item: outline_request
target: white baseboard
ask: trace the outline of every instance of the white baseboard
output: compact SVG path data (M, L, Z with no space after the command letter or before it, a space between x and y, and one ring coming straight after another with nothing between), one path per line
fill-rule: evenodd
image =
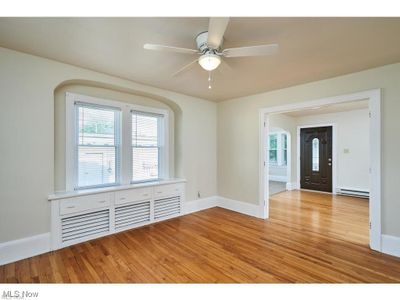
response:
M50 251L50 233L41 234L25 238L11 241L0 244L0 265L6 264L27 258L48 252Z
M297 188L297 184L294 182L287 182L286 185L286 190L290 191L293 190L297 189L296 186Z
M184 214L188 214L203 210L217 206L217 197L215 196L210 196L212 197L203 198L186 202L184 204L184 209L183 207Z
M287 177L285 176L273 175L269 175L269 180L272 181L283 182L287 182Z
M389 235L381 235L381 248L382 252L387 254L395 256L400 257L400 238L398 237L393 236Z
M223 208L237 212L251 216L259 218L262 218L262 208L258 205L253 204L235 200L222 197L218 196L217 199L218 197L217 203L219 207Z
M288 182L286 185L286 189L289 191L293 190L297 190L301 188L300 187L299 183L295 182Z
M223 208L258 218L262 218L262 214L258 205L247 203L218 196L214 196L186 202L184 205L184 214L188 214L214 207L219 207Z

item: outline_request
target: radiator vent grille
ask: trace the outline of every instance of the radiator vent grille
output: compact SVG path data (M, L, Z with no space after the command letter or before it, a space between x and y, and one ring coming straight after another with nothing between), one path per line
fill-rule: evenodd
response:
M177 215L180 214L181 208L180 201L180 197L178 196L179 197L174 197L163 199L155 200L154 203L154 218L155 220L165 218L169 216Z
M70 217L62 218L61 222L62 236L62 242L65 242L95 235L100 233L109 231L110 220L109 215L109 209L90 213L88 213Z
M150 221L150 203L149 201L143 202L125 206L117 207L115 210L115 229L118 230L124 228L130 227L144 223Z

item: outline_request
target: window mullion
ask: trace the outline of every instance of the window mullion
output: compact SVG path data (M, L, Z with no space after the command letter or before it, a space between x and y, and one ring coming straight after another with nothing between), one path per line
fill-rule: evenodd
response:
M282 137L281 139L282 135L283 134L277 134L277 163L280 167L282 164Z
M122 109L122 120L120 120L121 128L120 133L121 131L120 153L121 151L121 166L120 170L121 176L120 176L122 184L126 185L130 183L131 174L132 156L131 145L132 137L131 118L130 110L129 106L124 106Z

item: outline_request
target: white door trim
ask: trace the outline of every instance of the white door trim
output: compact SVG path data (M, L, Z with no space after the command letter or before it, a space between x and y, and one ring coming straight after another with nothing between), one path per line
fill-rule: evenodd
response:
M296 188L298 189L301 187L300 182L301 178L300 169L300 130L303 128L326 127L332 127L332 193L336 195L337 187L337 127L336 123L317 123L315 124L305 125L301 125L297 126L297 137L296 160Z
M370 247L374 250L381 251L381 107L381 89L374 89L365 91L307 101L299 103L289 104L259 109L259 207L260 211L259 215L263 218L269 218L269 212L268 156L265 157L264 152L267 146L266 142L268 134L269 124L269 115L310 108L318 106L362 100L368 100L369 104L370 118L370 196L369 204L370 232Z

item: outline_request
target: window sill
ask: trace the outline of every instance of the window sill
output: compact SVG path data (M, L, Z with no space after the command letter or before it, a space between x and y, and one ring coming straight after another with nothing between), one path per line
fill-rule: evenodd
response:
M272 164L269 164L269 167L279 168L283 168L281 169L286 168L287 168L287 165Z
M119 185L99 188L87 189L71 191L66 191L56 192L48 196L48 200L56 200L65 198L78 197L78 196L96 194L100 193L117 191L122 190L132 189L144 187L164 185L166 184L181 183L186 182L186 179L173 178L171 179L166 179L155 181L151 181L139 183L124 185Z

